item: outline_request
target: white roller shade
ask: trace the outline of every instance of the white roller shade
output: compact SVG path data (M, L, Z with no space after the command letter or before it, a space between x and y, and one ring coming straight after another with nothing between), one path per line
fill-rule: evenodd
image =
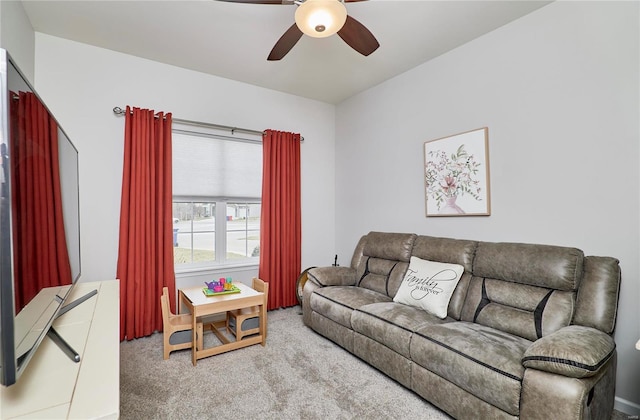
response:
M203 134L178 132L174 131L172 135L173 143L173 196L191 199L201 197L221 199L259 200L261 196L262 168L262 143L254 141L243 141L235 139L226 139L222 136Z

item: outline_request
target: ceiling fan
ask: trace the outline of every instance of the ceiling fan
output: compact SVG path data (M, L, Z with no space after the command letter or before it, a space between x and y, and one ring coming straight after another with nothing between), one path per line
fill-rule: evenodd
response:
M358 21L347 14L344 2L355 2L367 0L220 0L223 1L237 3L268 4L297 5L295 16L295 22L281 37L276 43L266 60L273 61L282 59L293 47L304 34L318 38L324 38L336 33L351 47L358 52L366 56L372 53L379 47L379 43L370 31Z

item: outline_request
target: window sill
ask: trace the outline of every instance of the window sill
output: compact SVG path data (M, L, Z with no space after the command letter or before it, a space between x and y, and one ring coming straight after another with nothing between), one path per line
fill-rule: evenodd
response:
M191 276L197 274L207 275L213 273L226 272L224 273L243 271L258 269L259 265L258 261L232 264L234 263L217 265L195 266L181 267L175 269L176 278Z

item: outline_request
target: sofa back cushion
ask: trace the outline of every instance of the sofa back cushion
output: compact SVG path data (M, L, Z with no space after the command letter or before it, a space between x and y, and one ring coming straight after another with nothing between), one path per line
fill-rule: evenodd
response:
M359 243L358 247L362 246L362 257L357 259L356 276L357 280L356 285L393 297L401 283L408 267L412 249L416 236L415 234L371 232Z
M495 328L533 341L554 332L563 327L571 324L575 309L577 292L582 278L584 257L583 252L575 248L529 244L480 242L477 247L473 267L473 273L462 312L462 319Z
M578 294L576 309L572 323L598 329L608 334L612 334L615 328L621 278L621 271L618 259L610 257L587 256L584 262L583 277Z
M365 244L367 239L367 235L363 235L358 242L355 249L351 259L350 267L356 270L360 264L364 257L363 253Z
M454 264L458 264L464 267L464 272L453 293L449 302L448 311L448 316L460 321L461 312L467 293L471 276L473 262L477 245L477 241L464 240L448 238L444 238L421 235L416 238L412 253L413 256L427 260Z

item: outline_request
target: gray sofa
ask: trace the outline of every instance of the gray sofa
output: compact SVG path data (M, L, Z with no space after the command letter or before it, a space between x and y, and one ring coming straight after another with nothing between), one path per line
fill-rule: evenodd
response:
M515 243L494 243L423 236L401 233L371 232L360 239L349 267L326 267L310 269L303 291L303 318L306 325L357 356L455 418L468 419L488 418L523 419L609 419L613 409L616 369L616 348L612 335L615 326L621 274L616 258L587 256L577 248ZM406 274L411 255L426 260L463 265L464 271L450 299L446 317L442 319L414 306L398 303L393 300Z

